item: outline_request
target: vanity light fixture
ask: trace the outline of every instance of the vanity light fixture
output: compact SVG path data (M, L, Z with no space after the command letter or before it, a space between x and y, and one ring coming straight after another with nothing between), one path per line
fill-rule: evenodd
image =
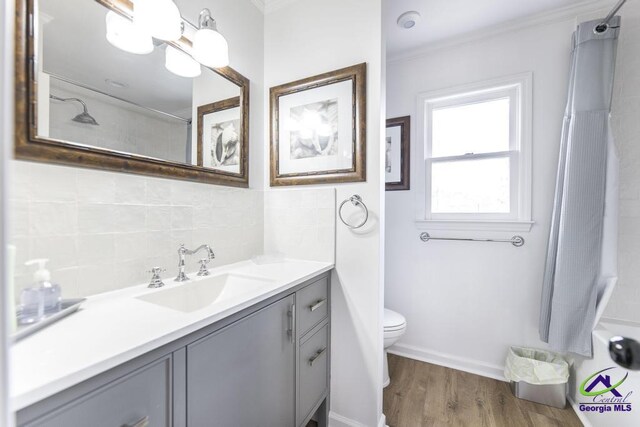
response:
M153 51L154 47L152 38L138 27L132 22L126 18L119 15L116 12L110 11L106 14L106 26L107 32L106 37L110 44L124 51L135 54L147 54Z
M177 5L171 0L135 0L133 4L134 23L156 39L167 41L175 41L180 39L182 35L182 20L180 12Z
M194 37L192 55L195 60L206 66L217 68L226 67L229 63L228 44L225 38L217 31L216 22L212 17L209 9L204 8L200 13L198 25L198 29Z
M199 76L201 73L201 65L187 54L171 46L167 45L165 55L165 65L166 69L175 74L182 77L193 78Z

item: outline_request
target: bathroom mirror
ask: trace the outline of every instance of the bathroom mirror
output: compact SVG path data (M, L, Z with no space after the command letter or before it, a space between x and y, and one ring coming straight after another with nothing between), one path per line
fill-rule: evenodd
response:
M18 5L16 53L17 113L16 158L113 170L237 186L248 186L248 160L249 80L230 67L215 69L202 66L191 58L192 39L198 27L183 18L182 37L176 42L165 42L149 36L138 39L136 34L131 33L133 6L129 0L26 0Z

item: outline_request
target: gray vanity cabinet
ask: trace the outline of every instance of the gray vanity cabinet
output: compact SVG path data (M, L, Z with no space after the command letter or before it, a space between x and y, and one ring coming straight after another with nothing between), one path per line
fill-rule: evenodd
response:
M318 404L320 404L328 392L328 351L329 338L328 325L324 325L311 333L307 340L300 345L298 356L298 361L299 371L297 381L298 390L297 409L297 425L301 426Z
M327 426L329 388L330 322L329 273L324 273L295 287L130 361L98 375L18 412L17 417L19 427L295 427L305 427L312 417L323 427Z
M270 305L247 317L188 346L187 351L187 426L237 427L242 426L282 427L293 425L295 393L294 362L295 352L290 315L294 302L294 296L289 296Z
M145 425L161 427L172 427L171 357L168 356L130 373L106 385L73 400L50 413L32 422L21 424L26 427L69 427L73 426L94 427L135 427Z

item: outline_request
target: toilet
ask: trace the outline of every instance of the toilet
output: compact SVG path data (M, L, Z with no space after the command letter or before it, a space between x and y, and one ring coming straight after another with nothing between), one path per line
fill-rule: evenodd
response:
M406 330L406 319L401 314L385 308L384 313L384 359L383 387L387 387L389 385L390 381L388 366L387 349L388 348L398 341L399 338L403 336Z

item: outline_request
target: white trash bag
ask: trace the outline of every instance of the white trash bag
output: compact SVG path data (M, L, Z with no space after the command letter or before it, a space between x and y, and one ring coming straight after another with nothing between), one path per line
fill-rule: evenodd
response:
M504 375L509 381L518 382L523 381L530 384L540 385L559 384L567 383L569 378L569 366L567 362L561 355L549 351L517 347L510 347L507 357Z

